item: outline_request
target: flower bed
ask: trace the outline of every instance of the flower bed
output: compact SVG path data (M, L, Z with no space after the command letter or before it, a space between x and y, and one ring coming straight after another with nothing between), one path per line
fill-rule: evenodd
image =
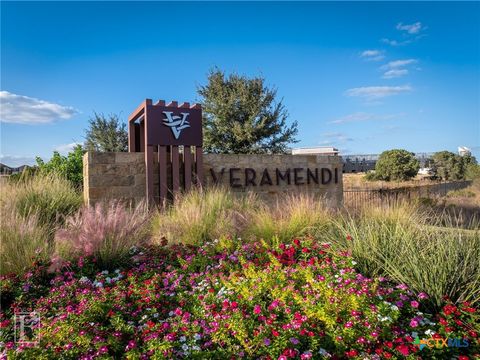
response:
M406 285L394 285L382 278L372 279L364 277L355 270L355 261L347 253L334 253L328 244L320 244L310 239L296 240L289 244L243 243L229 239L221 239L198 247L175 246L169 247L154 247L133 253L134 266L112 272L97 272L94 258L81 259L54 276L46 273L47 264L39 265L20 279L14 276L2 278L1 348L4 357L24 359L41 358L89 359L98 358L160 359L195 358L201 359L250 358L268 359L365 358L473 358L479 355L479 312L467 303L456 306L447 302L442 314L426 314L427 294L413 294ZM14 344L12 314L21 310L35 311L40 315L39 344L25 345ZM461 339L447 347L448 339Z

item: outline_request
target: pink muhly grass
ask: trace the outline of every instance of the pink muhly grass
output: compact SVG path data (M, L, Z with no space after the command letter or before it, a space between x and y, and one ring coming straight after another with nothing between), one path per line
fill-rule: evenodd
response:
M74 215L68 218L64 228L57 230L55 238L56 251L52 260L53 268L58 267L58 262L65 258L74 258L86 256L94 256L100 264L108 267L116 263L124 261L132 246L141 246L146 244L147 234L145 230L145 225L149 217L147 208L143 202L132 209L128 209L120 202L104 203L99 203L94 206L83 207Z

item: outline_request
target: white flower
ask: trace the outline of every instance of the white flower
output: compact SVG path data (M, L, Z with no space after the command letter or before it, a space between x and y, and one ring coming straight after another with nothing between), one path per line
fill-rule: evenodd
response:
M104 275L108 274L108 270L104 270L100 273Z
M358 263L355 261L350 262L353 264L351 265L356 265Z
M181 341L179 342L185 342L186 341L186 337L185 336L181 336L179 340Z
M397 311L399 310L398 306L394 305L392 305L391 308L392 310Z
M81 277L79 280L79 282L84 283L89 283L91 282L90 279L89 279L85 276Z
M417 332L413 332L412 331L411 336L414 338L418 337L418 333Z
M425 334L428 336L433 336L435 333L436 332L430 329L429 329L425 331Z
M170 317L174 316L174 312L172 311L170 311L169 314Z
M199 351L200 349L200 347L196 345L195 344L192 348L192 350Z
M322 355L324 357L329 358L331 357L331 353L330 355L325 349L321 348L320 347L319 354Z
M194 339L196 340L200 340L201 339L201 335L197 333L197 334L194 335Z
M187 344L183 344L182 347L183 350L186 351L190 348L189 347Z

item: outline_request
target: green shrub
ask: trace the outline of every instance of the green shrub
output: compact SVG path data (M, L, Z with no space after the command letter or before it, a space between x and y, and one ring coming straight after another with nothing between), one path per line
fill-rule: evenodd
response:
M55 150L52 157L48 162L44 162L40 157L36 158L38 169L38 173L43 174L53 174L64 178L71 182L75 188L80 189L82 188L83 180L83 155L85 151L81 145L77 145L67 156L59 155L61 154Z

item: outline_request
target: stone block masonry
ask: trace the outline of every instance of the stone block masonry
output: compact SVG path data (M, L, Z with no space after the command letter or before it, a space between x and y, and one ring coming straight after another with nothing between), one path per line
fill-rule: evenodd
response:
M236 193L255 192L261 198L267 201L272 201L287 194L306 193L323 198L331 206L339 206L343 201L342 162L340 156L304 155L276 155L204 154L203 168L205 187L222 186ZM110 199L117 199L136 203L144 199L146 190L146 182L144 153L101 153L89 152L84 155L84 196L86 203L93 204L99 201ZM158 199L159 191L158 160L154 160L154 197ZM153 158L158 159L155 153ZM171 176L166 177L171 181Z

